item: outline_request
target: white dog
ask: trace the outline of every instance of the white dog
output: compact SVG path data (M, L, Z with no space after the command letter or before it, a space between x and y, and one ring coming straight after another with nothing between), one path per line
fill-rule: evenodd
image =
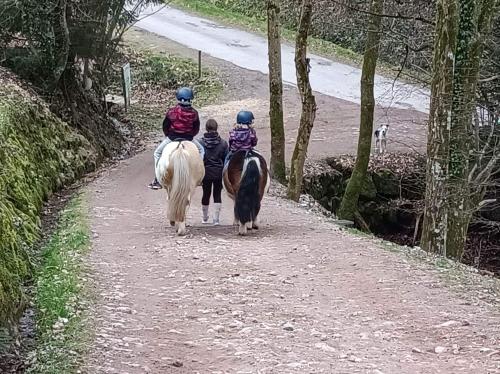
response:
M385 124L376 129L376 130L374 134L376 139L376 145L375 147L377 151L378 149L378 153L384 153L386 150L386 146L387 134L389 126Z

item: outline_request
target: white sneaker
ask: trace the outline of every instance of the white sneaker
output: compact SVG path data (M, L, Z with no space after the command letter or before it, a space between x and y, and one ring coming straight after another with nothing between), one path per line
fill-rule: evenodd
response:
M215 203L214 206L214 210L213 225L217 226L218 225L220 224L220 218L219 220L221 209L221 203Z

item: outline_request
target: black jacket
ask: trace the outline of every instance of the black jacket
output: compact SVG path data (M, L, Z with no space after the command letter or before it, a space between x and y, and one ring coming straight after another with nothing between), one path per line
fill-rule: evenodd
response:
M225 158L228 152L228 145L226 141L220 138L219 134L216 132L212 133L205 133L201 141L202 146L205 148L205 156L204 160L205 168L205 180L217 180L222 178L222 174L224 163Z

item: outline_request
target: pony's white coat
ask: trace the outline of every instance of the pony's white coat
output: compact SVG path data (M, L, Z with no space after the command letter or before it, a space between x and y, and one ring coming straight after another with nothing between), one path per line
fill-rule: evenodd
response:
M164 149L155 169L157 179L163 186L167 193L168 203L168 217L171 223L175 223L178 235L184 235L186 231L185 218L191 199L192 194L204 177L204 166L197 147L193 142L185 141L181 143L177 142L170 142Z

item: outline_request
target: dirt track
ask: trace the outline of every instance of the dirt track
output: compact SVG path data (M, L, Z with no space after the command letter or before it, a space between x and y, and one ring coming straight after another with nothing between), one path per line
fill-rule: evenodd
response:
M232 225L231 209L227 198L224 202L222 227L204 227L200 225L200 210L198 206L191 208L189 237L178 238L168 226L165 217L164 191L150 191L144 188L150 176L150 154L143 154L125 162L90 186L94 236L94 249L91 259L98 287L97 330L95 349L89 360L88 373L420 373L500 373L500 318L497 307L476 299L476 292L451 291L435 269L407 260L404 255L384 250L372 240L353 236L339 231L335 226L297 206L273 196L266 199L262 213L263 229L246 238L238 238Z
M190 213L190 234L184 238L176 237L166 221L165 191L150 191L146 187L152 176L152 144L148 151L122 163L89 186L94 249L89 259L94 276L98 301L94 312L96 328L95 344L83 372L90 373L391 373L500 373L500 318L498 305L488 300L489 295L481 282L466 289L446 280L447 271L410 259L403 254L389 251L373 240L354 236L339 230L325 219L274 195L266 198L263 205L261 230L246 238L238 238L232 223L231 206L227 199L223 202L222 227L203 227L200 223L199 190ZM314 156L352 151L358 109L330 98L319 97L319 103L324 102L311 150ZM234 114L244 102L263 117L267 111L264 77L220 63L228 75L239 72L245 91L229 86L221 103L201 110L204 115L214 115L227 129ZM295 92L286 90L288 137L292 138L298 109ZM141 35L149 43L155 42L158 48L175 47L152 36ZM346 131L336 137L331 134L343 117ZM261 150L268 150L269 139L260 128ZM335 125L323 121L332 117ZM335 111L324 109L331 104Z

